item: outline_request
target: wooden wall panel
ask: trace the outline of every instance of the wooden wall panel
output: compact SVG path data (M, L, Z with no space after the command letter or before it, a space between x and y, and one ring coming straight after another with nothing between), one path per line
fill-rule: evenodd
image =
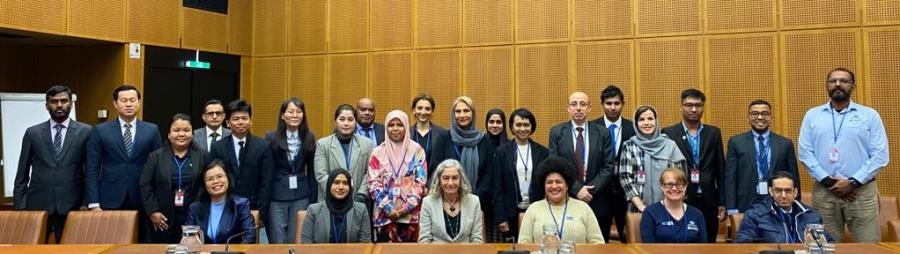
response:
M630 0L610 0L606 1L588 0L574 0L573 16L574 22L574 32L577 39L626 38L633 36L632 27L632 4Z
M356 52L368 50L369 45L368 39L369 27L368 23L369 17L368 8L369 0L330 0L328 10L328 30L329 32L328 45L329 52Z
M371 54L370 58L372 91L371 98L375 102L376 112L375 120L385 124L384 119L390 111L397 109L405 112L410 113L409 102L411 101L412 81L411 77L412 63L412 54L408 51L402 51L398 52L384 52ZM413 122L411 114L409 116L411 122Z
M143 45L141 45L141 53L140 58L134 58L128 57L124 58L124 83L133 85L137 87L143 87L144 83L144 69L145 51L146 47ZM123 51L123 55L127 55L129 49L127 44L126 44L120 48Z
M478 105L482 105L479 109L481 114L474 118L478 120L479 128L483 128L485 123L483 121L488 110L492 108L499 108L505 112L508 118L515 107L514 70L514 48L510 46L498 47L472 48L465 50L465 94L471 97Z
M190 49L197 49L214 52L225 53L228 51L229 34L229 20L228 16L216 13L198 10L191 8L184 8L182 12L184 21L182 41L183 48Z
M0 0L0 26L56 34L66 34L66 0Z
M733 0L706 0L706 28L708 32L737 32L760 31L772 31L776 29L776 0L731 1Z
M833 1L809 1L781 0L781 29L788 29L819 28L827 27L859 25L861 20L858 16L857 6L858 2L855 0Z
M621 89L625 96L624 100L625 104L622 113L623 117L631 119L638 101L633 96L634 92L633 71L634 62L632 54L634 45L630 39L625 41L613 41L582 43L575 44L576 66L576 74L575 79L576 90L587 93L595 106L590 114L591 120L600 117L604 114L600 98L601 92L609 85L615 85Z
M418 93L426 93L433 96L435 100L435 106L432 121L440 126L449 127L449 121L451 110L450 106L455 98L461 95L460 91L461 85L461 54L460 50L454 49L452 50L440 50L418 51L415 56L415 87Z
M367 90L368 80L368 54L340 54L329 56L328 91L328 108L333 110L340 104L348 104L356 106L358 99L368 96Z
M416 47L421 48L436 47L459 46L461 43L460 35L461 37L461 0L417 0L417 28Z
M287 1L279 0L255 0L253 7L253 50L252 54L255 56L262 56L281 55L285 54L287 46L286 26L287 22Z
M688 88L700 88L702 80L702 57L699 37L687 37L683 38L639 40L637 45L638 61L638 83L640 103L656 106L658 114L659 124L665 127L676 123L682 120L680 95L682 91ZM705 114L704 121L708 121L710 108L705 108Z
M252 103L252 109L253 113L252 118L253 122L251 128L252 133L258 136L264 135L265 132L274 129L277 123L278 115L278 111L283 100L287 98L286 93L287 89L287 59L283 57L276 57L272 58L254 58L252 66L253 70Z
M685 35L692 34L699 34L702 28L701 17L701 0L675 0L669 1L647 0L636 0L637 12L637 16L635 21L637 28L637 36Z
M311 56L295 57L289 58L289 74L288 95L291 97L299 97L305 104L306 110L304 116L306 118L310 128L318 137L330 135L333 119L332 115L333 109L325 108L325 92L326 58L323 54L316 56Z
M68 0L67 23L67 35L121 42L125 40L126 34L126 4L125 0Z
M513 42L513 0L495 0L491 1L475 0L466 0L464 4L465 44L471 45L509 44Z
M400 1L394 0L372 0L370 11L370 49L375 50L398 49L411 49L413 38L413 5L412 0L404 0Z
M570 118L566 110L569 92L567 88L569 83L568 74L568 54L569 48L567 44L554 44L550 45L530 46L517 47L517 62L517 93L520 101L519 106L530 109L538 120L533 139L539 143L547 145L549 138L548 134L551 127Z
M861 86L867 87L870 95L869 100L871 104L866 106L872 106L879 112L887 130L891 161L900 161L900 132L896 131L900 128L900 110L896 105L897 98L900 98L900 86L897 85L900 78L900 48L896 44L900 39L900 27L866 30L866 47L869 60ZM900 196L900 182L893 179L900 179L900 170L896 163L891 163L878 174L879 179L892 179L890 180L878 180L880 195Z
M229 0L228 25L228 53L233 54L247 56L252 54L253 44L252 46L253 30L253 0Z
M252 70L253 60L251 57L243 56L240 61L241 61L240 80L240 93L237 97L250 101L252 104L252 89L253 85L252 78Z
M569 0L541 0L537 1L529 0L518 0L517 9L518 22L517 27L517 42L544 42L563 41L569 39Z
M865 0L864 2L865 24L870 25L895 24L900 24L900 1L892 0Z
M127 11L128 19L127 34L128 42L134 42L171 47L179 47L180 39L181 1L177 0L160 0L154 1L132 0L128 0Z
M317 54L326 52L327 27L327 5L326 1L316 0L291 0L290 5L289 48L289 54L307 54L312 53Z

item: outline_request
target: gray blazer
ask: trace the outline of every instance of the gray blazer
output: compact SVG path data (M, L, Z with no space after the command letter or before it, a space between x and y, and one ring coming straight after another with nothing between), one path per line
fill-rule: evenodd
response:
M460 230L455 238L451 238L447 232L444 217L443 202L442 198L431 195L426 196L423 201L419 224L419 232L418 243L483 243L483 214L478 196L469 193L461 202L460 221Z
M350 158L350 168L347 168L344 151L336 136L333 134L322 138L317 141L317 147L314 162L315 176L318 183L319 202L323 201L328 192L325 190L326 182L331 171L342 168L347 170L350 173L352 180L351 186L357 190L355 200L360 201L368 199L368 190L367 177L368 163L372 150L371 141L367 138L363 136L354 134L351 141Z
M197 129L193 131L193 143L202 150L207 152L211 152L211 149L207 145L207 139L209 139L207 132L207 128L205 127ZM231 135L231 130L221 125L222 132L222 136L219 137L219 141L220 140L227 136Z
M307 213L302 225L301 242L305 244L312 243L330 243L331 235L331 213L327 206L323 201L309 206L306 211ZM348 243L367 243L372 242L371 225L370 219L365 204L358 202L354 202L352 210L348 211L347 216L347 227L346 238Z

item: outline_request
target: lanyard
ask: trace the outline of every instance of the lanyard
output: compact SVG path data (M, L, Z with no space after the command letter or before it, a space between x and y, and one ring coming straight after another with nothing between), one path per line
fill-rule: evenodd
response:
M757 163L765 163L766 167L770 164L769 147L770 147L771 139L766 139L763 143L761 147L759 147L757 157ZM766 180L768 173L763 171L761 165L757 165L758 172L759 174L760 180ZM762 137L762 135L759 136Z
M391 156L388 156L390 166L392 170L392 174L393 180L396 180L402 168L403 162L404 162L406 157L409 150L408 149L404 149L404 153L399 164L395 167L393 162Z
M691 149L690 150L694 163L695 168L699 168L700 162L700 157L699 153L700 147L700 136L704 125L700 124L698 129L696 135L691 135L689 129L685 127L684 131Z
M187 155L183 160L179 160L177 156L173 156L173 160L177 168L178 176L178 190L182 190L182 176L183 168L186 163L189 159Z
M416 143L421 144L424 146L425 147L423 147L427 154L428 150L429 152L430 139L432 127L430 126L429 125L429 130L427 134L422 138L425 139L425 143L423 145L420 141L418 132L413 132L413 135L415 139Z
M829 107L831 108L831 112L833 128L833 146L836 146L840 131L841 131L846 116L845 114L837 113L842 116L841 117L841 121L839 127L835 122L835 111L833 107L832 107L829 102ZM849 107L845 109L849 111Z
M344 146L342 144L341 147L344 153L345 161L346 165L346 169L351 169L350 159L351 157L352 149L354 141L352 137L351 138L350 144L347 147L347 149L343 149ZM334 140L336 136L331 136L333 137L332 139Z
M776 212L777 213L778 213L782 221L783 225L785 229L785 233L788 243L795 243L799 242L799 239L795 238L795 235L790 232L791 217L789 214L786 219L785 217L785 213L780 209L782 208L775 208ZM796 230L795 226L794 229Z
M528 167L528 163L531 159L531 146L530 141L528 144L527 153L526 157L522 157L521 153L518 148L518 146L516 149L518 158L519 158L523 165L526 181L528 178L528 171L529 171Z
M563 223L559 223L556 218L552 210L550 203L549 199L548 201L548 209L558 229L557 231L559 239L563 239L563 233L566 217L568 205L568 197L566 197L564 209L564 211L561 218Z
M343 232L342 228L340 228L337 226L339 225L343 227L346 222L346 217L343 219L341 223L335 223L335 221L334 217L338 217L333 215L331 220L332 224L332 235L334 239L333 242L336 243L340 243Z
M646 172L644 167L645 161L645 157L644 159L645 154L645 150L639 147L637 148L640 149L639 167L639 170L642 171Z
M461 151L460 150L459 146L455 143L453 143L453 148L457 155L457 159L461 161L462 159Z

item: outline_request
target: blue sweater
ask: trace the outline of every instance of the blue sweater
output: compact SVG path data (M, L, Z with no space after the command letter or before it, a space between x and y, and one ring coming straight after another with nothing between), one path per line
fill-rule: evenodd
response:
M645 208L640 223L641 241L644 243L706 243L706 229L703 214L696 208L688 206L683 217L679 220L675 220L666 209L662 202L657 202Z

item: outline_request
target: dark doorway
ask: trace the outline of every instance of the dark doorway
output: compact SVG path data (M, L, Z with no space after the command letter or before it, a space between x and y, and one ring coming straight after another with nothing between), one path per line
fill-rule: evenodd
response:
M240 56L207 52L199 52L200 60L211 64L209 69L195 69L185 67L185 61L195 61L195 51L151 46L145 46L144 104L143 120L158 124L161 135L165 140L172 115L179 113L185 113L191 115L193 128L203 127L202 114L205 102L211 99L217 99L226 103L239 98L240 84Z

